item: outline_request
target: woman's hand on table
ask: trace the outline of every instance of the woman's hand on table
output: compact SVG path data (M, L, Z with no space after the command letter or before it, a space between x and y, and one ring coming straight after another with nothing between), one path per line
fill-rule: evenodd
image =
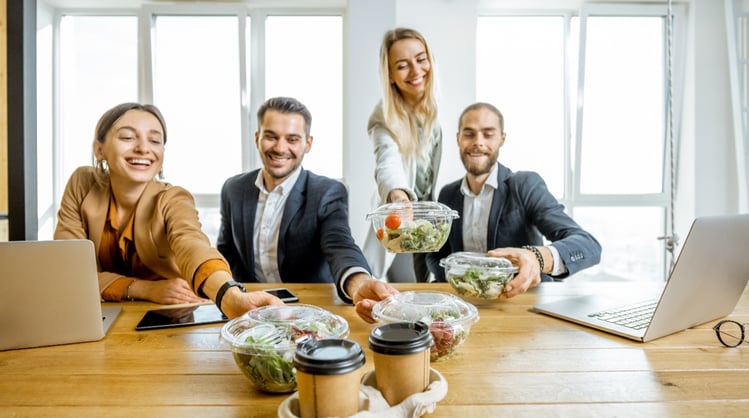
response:
M210 301L196 295L187 282L180 278L172 278L174 279L154 280L156 281L136 279L129 287L127 298L146 300L165 305L174 304L197 303Z

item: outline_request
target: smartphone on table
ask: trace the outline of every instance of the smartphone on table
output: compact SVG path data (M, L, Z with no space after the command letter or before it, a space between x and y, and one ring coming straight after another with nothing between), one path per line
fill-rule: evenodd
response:
M299 300L298 296L286 288L275 288L271 289L265 289L264 291L277 297L285 303L289 303L298 302Z

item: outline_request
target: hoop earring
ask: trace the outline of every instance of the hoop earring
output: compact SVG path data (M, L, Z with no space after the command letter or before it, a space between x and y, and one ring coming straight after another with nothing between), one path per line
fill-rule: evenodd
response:
M102 174L108 174L108 165L106 160L102 159L103 160L97 160L96 166L96 170Z
M164 179L163 168L164 167L162 167L159 172L158 175L159 179L162 180Z

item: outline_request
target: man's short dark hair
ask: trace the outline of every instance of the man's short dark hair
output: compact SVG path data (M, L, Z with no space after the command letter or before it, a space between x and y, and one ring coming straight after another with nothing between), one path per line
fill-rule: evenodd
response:
M311 121L311 114L305 105L294 98L288 97L275 97L266 100L260 107L257 112L258 129L261 127L265 113L269 110L273 110L282 113L295 113L301 115L304 119L306 136L310 137Z

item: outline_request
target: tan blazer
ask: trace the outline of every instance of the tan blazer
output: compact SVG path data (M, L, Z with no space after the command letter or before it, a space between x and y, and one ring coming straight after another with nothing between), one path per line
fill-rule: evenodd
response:
M134 230L135 248L142 262L153 272L165 278L184 278L192 285L195 272L201 264L210 259L223 259L220 253L212 246L207 236L202 231L193 197L186 189L153 180L145 189L135 210ZM98 258L102 233L106 220L111 192L109 182L103 185L96 182L94 167L79 167L69 180L62 198L54 239L89 239L94 243L99 271L99 287L102 292L122 274L102 271Z

